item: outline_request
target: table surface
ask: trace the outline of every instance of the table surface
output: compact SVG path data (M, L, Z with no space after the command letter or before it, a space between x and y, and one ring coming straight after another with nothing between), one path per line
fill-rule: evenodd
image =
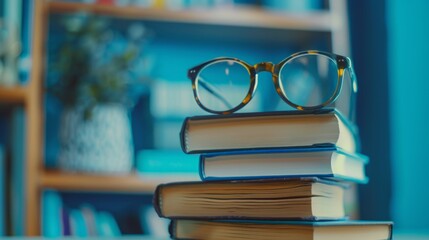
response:
M429 240L429 235L425 234L402 233L401 233L395 233L393 239L396 240ZM128 236L113 238L102 238L92 237L87 239L89 239L93 240L100 239L104 239L131 240L169 240L169 238L157 238L139 235L140 236ZM9 237L7 238L1 237L1 239L9 239L14 240L23 239L33 239L38 240L51 239L53 238L47 238L39 237L35 238L15 237ZM81 240L86 238L80 238L68 237L64 239L77 239Z

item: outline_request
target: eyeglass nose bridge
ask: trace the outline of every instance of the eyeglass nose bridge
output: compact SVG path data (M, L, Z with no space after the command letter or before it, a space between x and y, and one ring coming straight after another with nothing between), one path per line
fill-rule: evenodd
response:
M262 63L255 64L254 67L256 73L262 72L266 71L264 72L269 72L273 73L274 71L274 64L271 62L260 62Z

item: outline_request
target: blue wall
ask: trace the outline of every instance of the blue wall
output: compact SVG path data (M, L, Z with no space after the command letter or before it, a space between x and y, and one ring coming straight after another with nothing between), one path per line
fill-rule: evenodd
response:
M387 2L388 35L389 39L388 50L390 85L391 129L391 153L393 169L393 194L392 215L396 229L405 229L409 231L423 230L429 232L429 186L428 182L429 166L428 150L429 146L429 110L428 106L429 100L429 76L427 72L429 65L429 19L428 15L429 1L421 0L410 1L394 0Z

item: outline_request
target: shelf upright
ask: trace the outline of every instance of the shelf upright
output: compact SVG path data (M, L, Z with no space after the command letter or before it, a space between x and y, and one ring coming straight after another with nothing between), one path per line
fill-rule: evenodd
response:
M28 97L26 106L27 120L26 124L27 128L26 137L26 148L25 182L25 197L24 201L25 217L25 227L26 235L31 236L36 236L40 235L40 221L41 217L40 206L40 196L39 181L40 173L43 167L43 135L44 131L43 116L43 83L44 75L43 70L44 66L45 40L46 33L48 12L47 5L47 1L43 0L34 0L34 11L32 45L32 64L30 81L28 84Z

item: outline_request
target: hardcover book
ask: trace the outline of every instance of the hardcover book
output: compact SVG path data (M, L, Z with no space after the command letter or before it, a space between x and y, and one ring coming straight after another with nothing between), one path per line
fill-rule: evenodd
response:
M205 181L220 180L243 179L274 178L320 177L357 182L362 183L367 183L367 178L365 172L365 166L368 162L368 158L360 154L350 154L336 148L285 148L281 149L246 150L203 154L200 157L200 173L201 179Z
M154 205L159 216L169 218L218 219L307 219L311 220L322 219L343 219L345 214L343 204L344 186L336 182L322 180L315 178L303 178L301 179L288 179L241 181L206 182L178 182L158 185L154 195Z
M170 225L170 234L173 239L204 239L209 240L213 239L231 240L244 239L249 240L253 239L270 240L343 240L383 240L392 239L392 222L362 221L344 221L300 222L264 221L210 221L188 220L173 220Z
M335 146L352 153L357 151L358 145L356 128L338 112L334 109L325 109L316 111L289 111L257 113L244 113L225 115L214 115L198 116L186 118L183 124L180 136L183 151L187 153L202 153L242 149L284 148L285 147L310 147Z

